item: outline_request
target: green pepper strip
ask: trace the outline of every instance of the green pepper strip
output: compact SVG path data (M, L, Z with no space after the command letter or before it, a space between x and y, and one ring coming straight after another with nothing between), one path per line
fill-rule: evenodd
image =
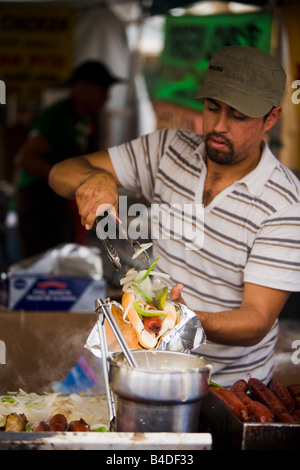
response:
M136 302L133 302L133 305L137 313L143 316L151 317L154 316L160 316L165 317L168 315L162 311L158 310L150 310L146 311L141 308Z
M146 301L146 302L151 303L153 300L153 298L148 296L147 295L141 288L141 287L136 284L133 284L133 286L141 295Z
M15 399L13 397L9 396L4 396L3 398L2 396L1 402L3 403L7 402L10 403L14 403L15 401Z
M213 387L220 388L224 388L224 387L214 382L210 381L209 385Z
M106 427L102 426L91 430L93 432L104 432L108 431L106 429Z
M151 265L146 272L142 278L137 281L137 282L141 282L145 280L149 275L150 273L153 269L157 263L159 259L158 257Z

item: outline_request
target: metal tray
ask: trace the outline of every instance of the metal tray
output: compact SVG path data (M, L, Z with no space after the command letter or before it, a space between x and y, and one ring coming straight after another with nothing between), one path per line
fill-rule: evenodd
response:
M200 427L202 431L211 432L213 439L213 449L226 450L294 450L299 448L300 438L300 424L272 423L261 424L259 423L244 423L231 413L221 401L210 393L202 398L200 414Z
M40 433L28 432L16 433L0 432L0 450L177 450L210 450L212 446L212 436L208 433L114 433L75 433L71 432L53 433Z

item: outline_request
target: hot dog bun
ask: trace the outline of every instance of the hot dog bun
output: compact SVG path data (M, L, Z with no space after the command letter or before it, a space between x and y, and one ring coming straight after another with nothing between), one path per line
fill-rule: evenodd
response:
M135 331L140 345L146 349L152 349L156 347L158 343L160 337L170 330L174 327L177 321L177 314L175 306L170 302L166 300L164 307L164 312L168 315L164 318L162 318L162 325L161 329L158 334L151 333L144 328L143 322L139 315L136 311L133 305L132 305L135 299L134 293L128 293L124 292L122 299L122 305L125 311L128 307L127 317Z

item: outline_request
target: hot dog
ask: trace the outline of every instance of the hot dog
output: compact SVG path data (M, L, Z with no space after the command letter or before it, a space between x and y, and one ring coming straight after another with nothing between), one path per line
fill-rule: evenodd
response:
M124 312L123 319L131 324L137 336L138 341L142 348L149 349L155 348L158 344L161 337L175 326L180 317L180 309L176 304L167 298L168 288L160 279L157 283L150 278L160 274L152 271L158 260L158 257L152 264L148 270L141 271L137 271L133 269L129 270L126 275L121 281L122 288L124 293L122 297L122 307Z
M165 302L163 311L155 309L155 307L151 307L151 312L157 311L157 317L155 313L151 313L151 317L144 317L144 315L137 313L142 311L142 309L137 311L135 305L135 297L134 293L124 293L122 299L122 305L127 314L127 318L136 332L140 345L146 349L152 349L156 347L161 336L174 327L177 321L177 313L175 305L168 301Z

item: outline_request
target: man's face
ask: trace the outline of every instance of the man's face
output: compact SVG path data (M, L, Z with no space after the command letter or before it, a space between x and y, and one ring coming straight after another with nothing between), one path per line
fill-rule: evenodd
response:
M229 165L236 164L246 159L256 159L259 155L261 142L266 131L265 124L263 118L250 118L222 102L217 100L209 99L204 99L203 124L203 133L206 149L207 157L216 163L223 165Z

